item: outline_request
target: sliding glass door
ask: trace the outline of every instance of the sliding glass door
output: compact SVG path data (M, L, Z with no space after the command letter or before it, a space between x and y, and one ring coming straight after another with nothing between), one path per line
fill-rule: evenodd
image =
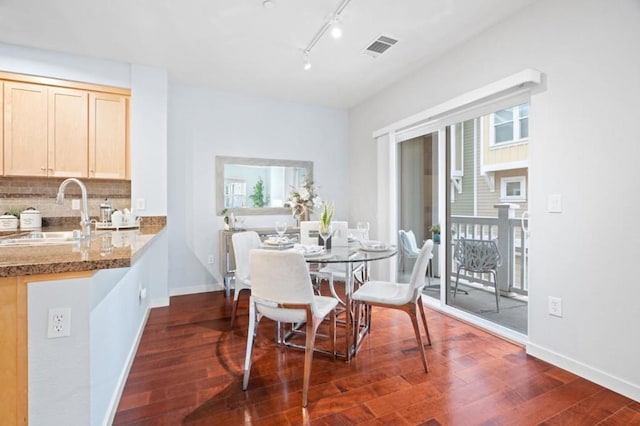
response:
M416 257L416 251L426 239L434 239L434 254L427 276L426 296L441 300L447 305L522 333L527 333L528 253L527 237L522 228L528 222L520 218L527 210L529 177L528 168L528 134L529 106L527 102L519 102L443 125L438 131L400 141L397 145L397 227L400 234L413 236L416 245L406 244L407 238L398 238L400 253L396 271L399 282L408 282Z

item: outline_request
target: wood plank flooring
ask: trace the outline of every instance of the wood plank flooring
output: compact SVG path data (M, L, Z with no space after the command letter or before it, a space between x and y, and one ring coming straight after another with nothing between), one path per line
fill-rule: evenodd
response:
M242 295L235 330L230 330L231 299L225 299L223 291L171 298L171 307L152 309L113 424L120 425L300 425L529 425L640 425L640 404L568 372L526 355L523 349L466 324L428 309L427 314L433 345L426 350L431 372L424 373L410 320L403 312L378 308L373 311L372 332L365 339L355 359L349 364L316 354L313 361L308 409L301 408L303 352L274 346L275 325L266 319L261 322L254 352L254 359L248 391L241 390L248 319L246 298Z

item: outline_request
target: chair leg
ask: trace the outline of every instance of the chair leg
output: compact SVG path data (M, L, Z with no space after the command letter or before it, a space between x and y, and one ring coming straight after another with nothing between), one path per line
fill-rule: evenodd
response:
M428 365L422 339L417 319L417 315L416 311L415 306L412 306L407 312L411 318L411 319L416 337L422 357L422 361L426 372L428 373L429 371Z
M497 280L497 275L495 271L491 271L490 274L493 274L494 279L494 283L496 299L496 304L498 314L500 312L499 308L499 304L500 292Z
M455 297L457 292L460 272L461 268L459 267L458 267L456 276L456 280L453 294L453 298L455 301Z
M417 302L421 315L421 316L426 333L427 338L428 342L428 345L431 346L431 342L430 335L426 318L424 310L424 308L422 300L422 296L419 296Z
M255 339L257 314L254 299L250 299L249 320L249 324L247 338L247 343L245 359L245 363L243 383L243 390L247 390L251 367L253 345Z
M304 363L303 386L303 397L302 406L307 408L308 402L308 390L310 381L311 365L313 357L315 337L316 331L318 324L314 318L307 318L306 327L306 335L305 358Z
M232 309L231 319L231 323L230 328L233 329L236 316L237 309L239 296L242 290L238 291L234 290L234 299Z

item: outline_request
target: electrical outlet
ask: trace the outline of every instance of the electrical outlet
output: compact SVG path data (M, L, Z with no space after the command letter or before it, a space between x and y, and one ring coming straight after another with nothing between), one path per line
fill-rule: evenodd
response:
M138 198L136 201L136 210L140 211L146 209L146 200L143 198Z
M554 316L561 317L562 317L562 300L561 298L549 296L548 299L548 310L549 314Z
M208 257L208 264L214 264L215 262L214 255L210 254Z
M71 308L49 308L47 337L50 338L66 337L71 335Z
M71 209L74 210L80 210L80 200L78 199L72 199L71 205Z

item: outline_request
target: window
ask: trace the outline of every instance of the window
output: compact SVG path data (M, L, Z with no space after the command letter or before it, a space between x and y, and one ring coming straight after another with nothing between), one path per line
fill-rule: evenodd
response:
M240 208L245 206L246 194L246 182L241 180L227 179L225 183L224 190L224 208Z
M526 201L526 177L522 176L516 177L501 178L501 190L500 201L507 202L522 202Z
M498 145L518 142L528 138L528 130L529 108L528 102L520 105L497 111L490 115L491 121L491 135L492 145Z

